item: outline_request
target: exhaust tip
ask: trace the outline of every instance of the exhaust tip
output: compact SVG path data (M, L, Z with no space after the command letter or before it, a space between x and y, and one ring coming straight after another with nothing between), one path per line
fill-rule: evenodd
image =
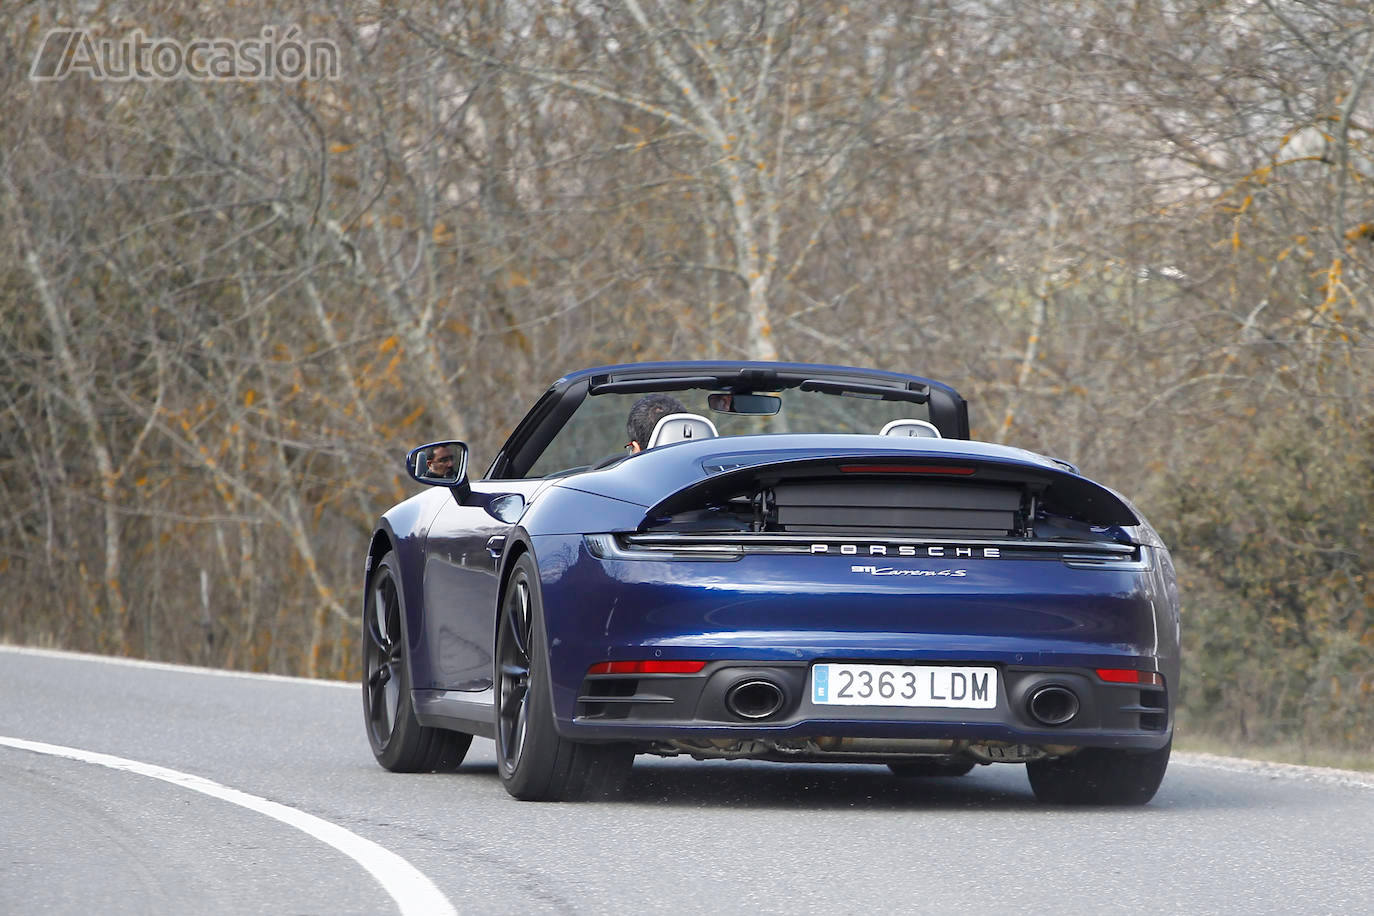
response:
M724 700L727 711L740 718L750 720L761 720L774 715L784 706L785 696L781 688L771 681L760 679L748 679L735 684L727 692Z
M1027 703L1027 709L1031 717L1041 724L1049 726L1056 726L1066 723L1076 716L1080 708L1080 703L1076 694L1068 688L1057 685L1048 685L1039 688L1032 692Z

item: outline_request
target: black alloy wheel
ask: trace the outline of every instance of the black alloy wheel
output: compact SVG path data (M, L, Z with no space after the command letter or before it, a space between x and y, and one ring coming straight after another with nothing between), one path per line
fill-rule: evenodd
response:
M495 702L498 769L504 788L517 799L533 801L570 801L610 795L620 788L632 765L635 750L627 744L594 744L571 741L559 735L555 726L546 635L536 566L533 557L527 553L517 559L505 588L497 626L495 660Z
M1085 748L1070 756L1033 761L1027 764L1027 775L1036 798L1045 803L1069 805L1144 805L1155 795L1165 775L1171 751L1171 741L1158 750L1144 752L1102 748Z
M505 597L497 640L498 679L497 684L497 746L502 778L509 779L519 766L524 748L529 718L530 654L530 586L527 577L518 572L511 581Z
M395 553L387 553L371 576L363 617L363 702L366 731L374 756L383 767L394 772L422 772L452 770L461 763L471 742L471 735L442 729L422 726L416 718L411 700L411 680L403 630L403 606L397 583Z

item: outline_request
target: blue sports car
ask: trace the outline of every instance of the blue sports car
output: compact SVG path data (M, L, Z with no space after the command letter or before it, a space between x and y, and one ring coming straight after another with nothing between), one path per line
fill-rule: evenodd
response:
M457 767L475 734L495 739L501 781L517 799L567 800L615 792L638 754L886 765L897 777L960 776L980 764L1023 763L1036 797L1051 803L1144 804L1155 794L1168 765L1179 674L1179 601L1170 554L1132 503L1057 458L970 439L967 404L952 387L916 376L851 367L759 362L664 362L593 368L558 379L519 422L482 479L470 479L463 442L432 442L409 452L406 471L428 488L384 513L367 549L363 629L364 723L376 759L390 771L434 771Z

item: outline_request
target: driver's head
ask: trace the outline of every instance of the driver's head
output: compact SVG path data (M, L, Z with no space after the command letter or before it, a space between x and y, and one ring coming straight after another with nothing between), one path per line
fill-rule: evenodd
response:
M452 448L442 444L430 450L427 460L427 465L429 476L438 477L446 477L453 476L455 464L455 456Z
M629 441L626 446L633 454L641 451L647 446L654 429L660 419L671 414L688 412L686 407L674 397L663 394L650 394L639 399L631 408L627 421L627 430Z

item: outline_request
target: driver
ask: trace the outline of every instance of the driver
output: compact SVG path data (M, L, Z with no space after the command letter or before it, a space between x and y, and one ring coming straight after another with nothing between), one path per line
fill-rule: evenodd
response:
M427 477L448 478L455 476L455 456L452 448L446 445L439 445L430 450L427 459Z
M668 415L688 412L686 407L673 396L662 394L649 394L639 399L631 408L627 421L627 429L629 440L625 447L632 455L644 450L659 420Z

